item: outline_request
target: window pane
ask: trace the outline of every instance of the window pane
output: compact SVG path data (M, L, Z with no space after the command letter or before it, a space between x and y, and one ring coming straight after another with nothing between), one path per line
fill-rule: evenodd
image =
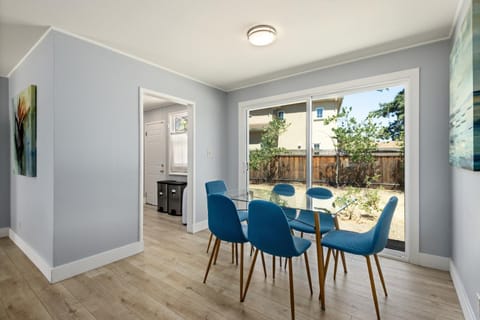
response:
M249 116L249 161L250 165L249 178L251 188L264 188L271 189L275 183L290 183L300 189L305 190L306 178L306 125L307 121L306 112L306 103L297 103L258 110L250 111Z
M186 132L181 134L170 134L170 140L169 147L170 159L169 163L171 172L182 172L186 173L188 164L188 140Z

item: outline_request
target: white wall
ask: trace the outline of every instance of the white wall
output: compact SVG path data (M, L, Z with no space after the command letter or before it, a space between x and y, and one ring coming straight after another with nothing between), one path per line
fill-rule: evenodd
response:
M139 198L138 189L140 176L139 169L139 87L148 89L195 102L196 156L196 183L193 187L198 191L194 207L197 223L207 219L204 182L213 177L226 176L225 131L225 113L226 93L146 64L88 42L55 31L55 133L55 167L54 266L59 265L138 241ZM207 159L207 149L212 151L213 156Z
M0 229L5 228L10 226L10 147L10 139L9 106L10 106L8 94L9 88L7 78L0 77Z
M460 279L461 283L457 285L457 292L464 290L466 300L462 302L469 304L470 312L474 312L477 319L480 319L479 305L477 294L480 293L480 251L478 247L480 240L480 199L478 192L480 189L480 173L458 168L451 168L452 180L452 256L452 262ZM472 1L465 1L460 17L464 16L468 5ZM464 19L460 18L459 23Z
M37 177L28 177L11 174L10 190L11 194L11 229L19 236L49 265L53 266L53 221L54 209L53 205L54 189L54 108L54 82L53 78L54 58L54 35L50 33L9 78L9 101L28 86L33 84L37 86Z
M68 273L65 264L139 242L139 193L140 173L139 169L140 131L139 87L142 87L195 102L196 122L196 165L197 178L193 188L199 191L194 206L196 216L193 224L200 223L207 218L206 201L203 190L205 181L226 175L225 130L225 115L226 93L139 61L97 45L56 31L51 31L9 78L9 99L31 84L37 85L37 123L38 177L30 178L19 176L11 176L11 227L31 249L33 255L41 257L43 265ZM4 123L5 117L2 112L0 119ZM207 158L207 149L212 156Z
M420 195L420 224L420 252L438 256L449 257L451 253L451 181L450 168L448 162L448 144L449 138L448 125L449 115L448 111L449 91L449 60L450 44L448 40L417 47L333 67L315 71L231 92L228 95L228 119L229 137L228 150L230 166L228 180L230 185L237 186L238 162L238 103L244 101L296 91L378 75L415 68L420 68L420 136L418 137L420 146Z
M169 119L169 113L172 112L187 111L187 107L182 105L173 105L159 108L144 112L144 123L164 120L168 125ZM167 180L173 180L187 182L187 175L171 175L167 174L166 177ZM166 168L169 168L168 145L168 129L166 129L166 139L167 143L164 147L164 151L167 155L166 156Z

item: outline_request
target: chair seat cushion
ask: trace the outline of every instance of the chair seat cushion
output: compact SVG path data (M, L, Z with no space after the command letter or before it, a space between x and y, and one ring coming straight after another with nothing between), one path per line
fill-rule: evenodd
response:
M239 216L240 222L247 221L248 219L248 211L246 210L237 210Z
M359 255L370 255L377 252L373 252L372 242L373 232L359 233L350 231L342 230L335 230L327 233L322 239L322 246L340 250L346 252Z
M311 245L311 241L298 237L294 236L293 238L294 244L296 248L299 253L299 255L302 255Z
M290 208L282 207L283 210L288 219L294 219L296 216L296 209Z
M292 220L289 222L290 226L293 230L300 231L306 233L315 233L313 213L301 212L299 216L296 220ZM324 234L335 229L334 221L331 215L324 214L320 214L320 234Z

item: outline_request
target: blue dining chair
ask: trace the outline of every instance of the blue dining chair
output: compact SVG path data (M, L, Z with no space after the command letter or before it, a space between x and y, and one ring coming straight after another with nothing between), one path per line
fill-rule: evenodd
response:
M310 289L310 293L313 294L307 251L311 244L309 240L303 239L292 235L286 216L281 207L271 202L260 200L254 200L249 203L249 214L248 239L256 249L253 258L249 272L242 300L242 303L245 300L259 250L274 256L279 256L288 259L289 271L290 296L291 314L292 319L295 319L294 295L292 261L292 257L296 257L303 254L305 258L305 262Z
M227 192L227 188L225 182L222 180L212 180L214 181L209 181L205 183L205 187L207 196L214 194L218 194L225 195ZM238 215L241 222L248 220L248 210L240 210L236 209ZM238 266L238 246L232 242L232 265L234 262L234 256L236 257L236 261ZM212 264L216 264L217 259L221 244L221 240L216 248L215 257ZM261 258L262 256L262 263L264 270L265 277L267 276L265 262L264 254L262 253ZM207 253L208 253L213 237L213 233L211 233L209 239L207 249Z
M322 245L330 250L334 249L353 254L365 256L370 279L371 289L375 307L377 319L380 319L379 309L374 280L370 259L373 254L385 295L388 296L383 275L377 254L384 249L387 243L391 223L396 206L398 201L397 197L393 196L389 200L383 210L375 226L367 232L362 233L340 230L335 230L328 233L322 238Z
M295 189L293 185L285 183L279 183L274 185L272 191L278 195L285 196L294 196L295 194ZM290 208L282 207L283 210L288 219L291 220L295 218L296 216L297 210L292 208ZM272 255L272 270L273 278L275 279L276 257ZM280 256L280 268L282 264L282 259ZM286 269L287 262L285 259L285 267ZM252 252L249 254L252 255Z
M213 194L226 194L227 190L226 183L222 180L212 180L214 181L209 181L205 183L205 187L207 196ZM248 211L246 210L237 210L239 217L241 222L246 221L248 218ZM214 235L210 234L209 240L207 248L207 252L208 254L209 250L212 240L213 236ZM232 248L232 256L233 258L234 251Z
M228 197L219 193L215 193L207 196L208 214L208 225L211 232L216 237L204 278L203 283L206 283L209 271L213 260L217 258L221 240L235 244L240 244L240 300L242 299L243 289L243 274L244 252L244 243L248 242L247 233L247 225L241 223L236 207L232 200Z
M315 234L314 219L313 213L301 210L299 214L298 218L289 222L292 229L301 232L301 236L303 237L303 233ZM339 229L338 221L336 216L325 214L319 214L320 228L320 234L321 236L333 230ZM333 198L333 194L329 189L321 187L312 187L307 190L306 194L313 198L327 200ZM336 279L337 268L338 264L338 254L335 250L333 253L335 260L333 278ZM339 252L342 260L344 272L347 273L346 262L345 257L343 252ZM327 255L324 272L327 273L330 256L331 251Z

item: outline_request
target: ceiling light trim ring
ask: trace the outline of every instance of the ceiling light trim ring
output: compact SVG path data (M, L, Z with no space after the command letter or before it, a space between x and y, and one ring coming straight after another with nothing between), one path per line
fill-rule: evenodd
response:
M270 44L275 41L277 33L275 28L269 25L257 25L250 28L247 32L247 37L249 41L252 45L259 46L265 46Z

